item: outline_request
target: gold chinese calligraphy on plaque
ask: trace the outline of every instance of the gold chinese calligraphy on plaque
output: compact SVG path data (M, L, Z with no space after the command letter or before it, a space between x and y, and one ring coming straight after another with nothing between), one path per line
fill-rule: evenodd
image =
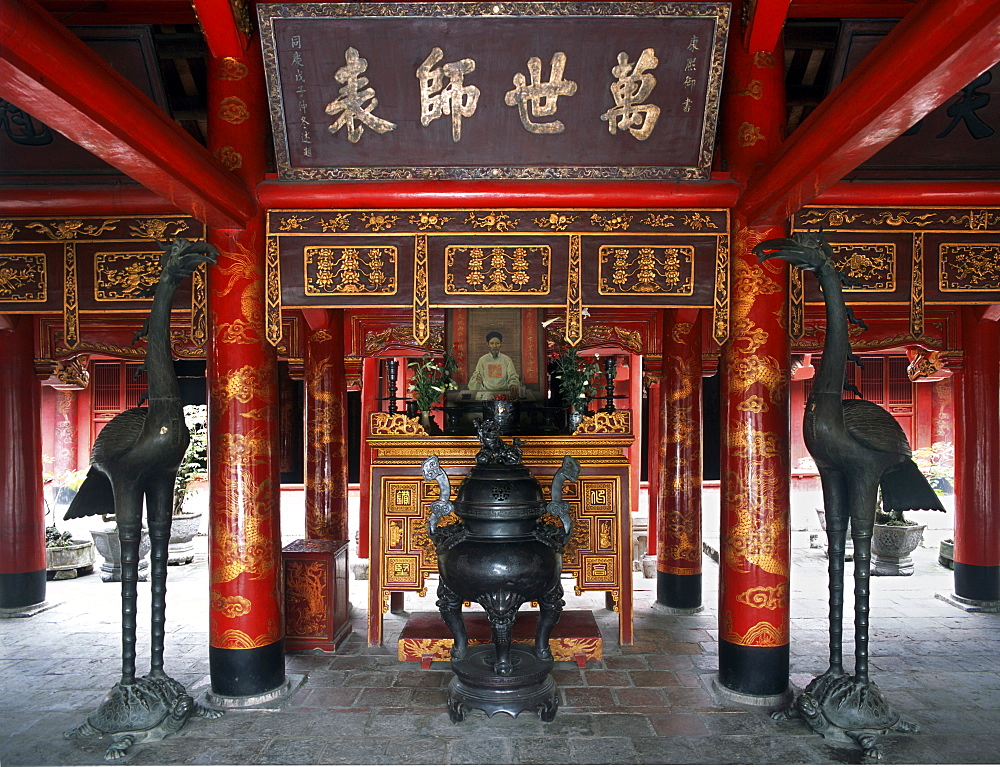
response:
M303 249L304 256L305 294L313 296L369 293L383 295L394 295L397 290L397 272L398 252L394 246L371 246L355 247L333 246L308 246Z
M694 287L694 246L621 245L599 247L599 290L601 295L692 295Z

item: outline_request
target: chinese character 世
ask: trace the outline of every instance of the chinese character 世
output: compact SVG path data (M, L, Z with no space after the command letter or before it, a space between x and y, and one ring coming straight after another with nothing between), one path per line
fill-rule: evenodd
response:
M464 75L475 71L476 62L469 58L445 64L441 68L434 69L435 65L442 59L444 54L440 48L435 47L418 68L416 74L420 84L421 110L420 124L426 126L443 115L452 115L452 140L457 143L461 137L461 118L471 116L475 113L480 92L476 86L464 86L463 81ZM449 83L446 88L443 82L446 76Z
M618 80L609 87L616 105L602 115L601 119L608 122L609 131L613 136L619 130L628 130L637 140L645 140L649 138L660 114L660 109L657 105L639 103L649 96L656 83L655 77L646 71L656 67L659 63L652 48L646 48L634 65L629 63L627 52L618 53L618 65L612 68L612 73Z
M513 80L514 88L505 94L505 103L509 106L517 105L523 127L532 134L561 134L565 129L563 122L558 120L546 123L535 123L531 118L549 117L556 113L559 96L573 96L577 90L577 84L573 81L563 80L562 76L565 68L566 56L564 52L556 52L551 59L549 82L541 82L542 70L541 60L537 57L533 57L528 60L527 66L532 82L527 85L525 77L522 73L515 74Z
M358 143L364 131L364 126L368 126L381 135L396 128L395 124L371 114L379 103L372 88L366 87L369 80L361 75L367 70L367 60L360 57L356 49L349 47L345 53L346 65L337 70L334 78L343 85L339 92L338 98L326 106L325 113L331 116L340 115L328 129L335 135L346 124L348 140L352 143Z

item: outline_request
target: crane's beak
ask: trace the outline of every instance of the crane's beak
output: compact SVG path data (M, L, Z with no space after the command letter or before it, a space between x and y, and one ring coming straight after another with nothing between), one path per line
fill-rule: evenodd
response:
M753 250L759 262L774 258L778 258L798 268L813 271L820 265L815 248L805 247L793 240L778 238L764 241L754 246Z

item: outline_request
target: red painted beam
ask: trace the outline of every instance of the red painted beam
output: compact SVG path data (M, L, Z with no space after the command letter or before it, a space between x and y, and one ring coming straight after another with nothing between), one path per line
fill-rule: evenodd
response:
M843 181L835 184L814 199L810 204L828 206L926 206L949 207L953 206L992 207L1000 206L1000 181L941 181L937 182L915 181L894 182L878 181Z
M735 182L724 179L699 182L668 183L650 182L461 182L455 181L362 183L340 182L289 182L267 181L258 186L258 198L262 206L269 209L413 208L436 207L515 207L587 208L644 207L653 208L686 207L729 208L735 201L739 191Z
M100 0L100 2L89 2L78 0L41 0L40 5L62 24L69 25L192 25L197 23L197 18L191 6L190 0L143 0L139 2L132 0Z
M882 43L819 106L781 148L776 156L751 178L737 205L753 225L769 225L784 220L878 151L1000 59L1000 4L994 0L925 0L891 31Z
M124 186L93 187L89 186L63 187L46 185L42 186L0 187L0 216L75 215L175 215L179 212L177 208L144 187Z
M848 18L902 18L916 8L916 2L912 0L849 0L793 0L789 8L788 18L829 18L833 19Z
M244 184L215 160L208 152L157 106L31 0L5 0L0 23L0 95L85 148L180 209L217 228L240 228L256 213L256 202Z
M759 0L753 7L744 34L744 43L747 50L751 52L774 50L788 14L790 0Z
M239 57L243 55L249 41L246 33L240 29L240 24L234 16L233 5L229 0L193 0L193 5L204 34L206 42L214 58ZM242 4L244 11L249 14L254 4Z

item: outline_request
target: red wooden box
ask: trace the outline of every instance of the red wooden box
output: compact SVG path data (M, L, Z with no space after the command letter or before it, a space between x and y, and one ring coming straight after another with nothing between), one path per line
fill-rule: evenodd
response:
M282 557L285 603L285 651L306 650L319 650L333 652L351 631L348 604L347 541L320 539L299 539L285 546L282 551Z

